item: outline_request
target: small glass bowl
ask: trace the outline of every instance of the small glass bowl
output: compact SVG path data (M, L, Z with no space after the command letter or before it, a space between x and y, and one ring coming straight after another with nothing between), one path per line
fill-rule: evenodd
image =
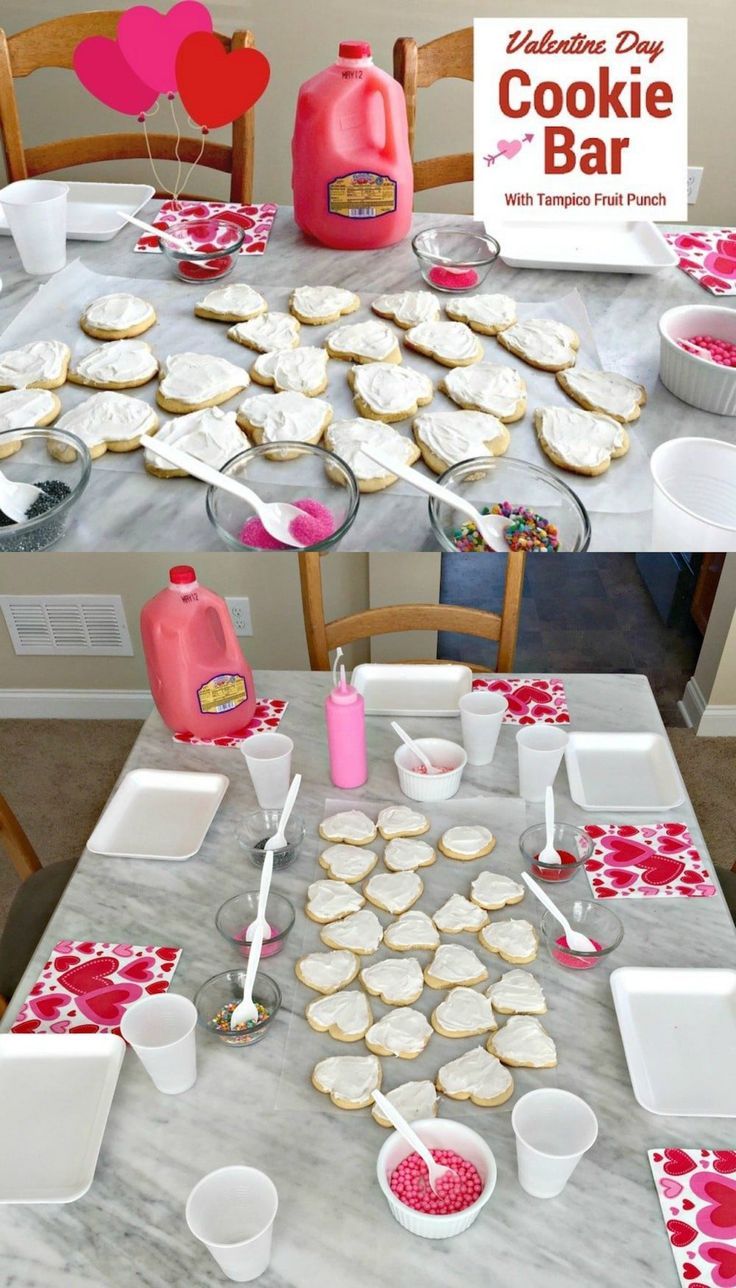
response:
M194 999L200 1026L213 1036L232 1046L249 1046L261 1040L266 1034L281 1005L282 997L278 984L269 976L257 971L254 983L252 997L254 1003L260 1003L269 1012L268 1017L255 1024L251 1029L234 1031L227 1027L219 1029L213 1018L230 1003L242 1001L246 969L234 969L212 976L200 987Z
M60 540L66 531L76 507L89 482L91 466L89 451L83 441L68 431L51 427L10 429L0 432L0 466L7 478L14 482L40 483L62 481L71 491L55 508L35 518L0 528L0 552L33 552L47 549ZM8 445L21 444L11 454L5 455Z
M170 262L175 275L181 280L195 283L219 280L229 274L232 270L245 237L245 230L224 219L209 218L205 219L188 219L170 226L166 231L183 243L183 248L174 245L163 236L159 238L159 244L162 252Z
M240 846L246 853L252 865L258 869L262 868L265 856L265 843L277 832L281 809L259 809L244 816L238 839ZM284 849L274 851L274 871L287 868L295 861L305 834L305 825L302 817L297 814L292 814L285 829L287 845Z
M444 486L468 499L478 510L508 501L514 506L525 506L557 527L560 551L579 552L587 550L591 537L590 521L583 503L571 488L545 468L513 457L500 456L465 460L451 466L438 481ZM457 532L468 519L448 503L431 497L428 503L431 526L441 550L458 551Z
M564 902L558 905L561 911L567 918L573 930L578 930L601 947L592 952L581 952L557 943L560 938L564 939L564 933L558 921L548 912L544 913L541 923L541 932L552 960L565 969L587 970L594 967L621 943L624 932L620 919L607 907L595 901L575 900L568 904Z
M448 293L464 293L477 290L485 278L500 252L500 245L494 238L484 233L471 231L467 229L436 226L422 230L412 238L412 245L423 279L431 288Z
M595 848L593 839L583 830L569 824L561 823L556 824L553 831L553 846L560 854L570 855L570 860L565 859L559 864L540 862L538 856L546 843L546 826L541 822L528 828L519 836L519 847L532 876L543 881L562 883L571 880L593 854Z
M221 472L253 488L265 502L294 502L307 498L318 501L332 512L335 522L335 531L328 537L303 549L326 551L336 547L351 527L357 514L360 497L357 481L350 467L338 457L320 446L295 441L279 443L279 450L291 453L288 459L275 459L273 443L256 445L237 455L223 466ZM268 548L291 549L285 546L269 547L248 544L240 540L240 534L246 521L252 518L254 513L247 503L217 487L209 486L206 497L207 514L224 544L234 550L250 551ZM328 464L339 480L335 480L328 475L325 468Z
M251 944L246 937L247 928L257 917L259 890L250 890L231 898L221 905L215 917L215 924L222 936L246 958L250 955ZM271 889L267 900L267 920L271 933L263 942L261 957L273 956L281 951L295 921L295 907L286 897Z

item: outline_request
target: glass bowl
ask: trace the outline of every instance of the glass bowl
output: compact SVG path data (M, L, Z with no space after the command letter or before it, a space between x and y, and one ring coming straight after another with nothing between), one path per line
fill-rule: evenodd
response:
M573 930L578 930L601 947L592 952L582 952L567 947L562 927L549 911L544 913L541 923L541 933L551 957L561 968L583 970L593 968L622 942L624 930L620 919L607 907L596 901L575 900L568 902L558 902L559 909L567 918ZM557 943L562 938L562 944Z
M223 466L221 472L253 488L264 501L295 503L306 498L315 500L332 512L335 528L331 535L303 549L326 551L335 547L350 529L357 514L360 496L356 479L348 465L332 453L317 445L286 441L279 444L279 449L290 452L289 459L274 459L274 444L260 444L238 454ZM268 545L242 541L240 535L244 524L255 515L248 503L214 486L209 486L206 497L207 514L224 544L234 550L292 549L270 539ZM329 477L325 468L328 464L339 478L339 482Z
M215 918L216 927L223 937L246 958L250 955L250 943L246 938L247 927L255 920L257 914L259 891L254 889L228 899L219 909ZM261 957L273 956L281 951L295 921L295 907L286 897L271 889L267 900L267 920L271 933L263 942Z
M244 816L238 839L240 846L246 853L252 865L258 869L262 868L265 855L265 843L277 832L281 809L259 809ZM303 819L300 815L292 813L285 830L287 844L284 849L274 851L274 871L287 868L295 861L305 834L305 827Z
M261 1040L266 1034L281 1005L282 998L280 988L270 976L257 971L255 978L252 995L254 1003L260 1003L269 1012L268 1017L259 1021L249 1030L234 1031L227 1027L219 1028L214 1018L223 1008L242 1000L246 970L234 969L216 975L208 979L199 989L194 1000L198 1015L198 1022L208 1033L231 1046L249 1046Z
M462 293L474 291L481 285L500 252L500 245L494 238L484 233L470 231L465 228L435 226L423 230L413 237L412 246L424 281L434 289L450 293Z
M245 230L225 219L209 218L205 219L188 219L169 226L166 231L183 243L182 248L176 247L164 237L159 237L159 245L177 277L186 282L204 282L218 280L228 275L232 270L245 237Z
M543 467L513 457L472 458L451 466L438 481L444 486L468 499L478 510L508 501L514 506L525 506L557 527L560 551L581 552L587 550L591 537L590 521L585 507L575 492L565 483ZM459 550L459 531L467 519L450 504L431 497L428 504L431 527L442 551L455 551Z
M75 435L66 430L47 427L13 429L0 432L0 467L11 482L25 482L37 485L63 483L69 490L62 500L50 510L38 517L0 527L0 552L32 552L44 550L52 546L62 538L68 527L76 506L90 481L91 459L86 445ZM21 446L6 456L8 446L17 443Z
M563 859L561 864L540 862L538 857L546 842L546 826L541 822L528 828L520 835L519 844L521 852L532 876L538 880L562 883L571 880L593 854L595 848L593 839L583 830L572 825L564 823L556 824L553 831L553 845Z

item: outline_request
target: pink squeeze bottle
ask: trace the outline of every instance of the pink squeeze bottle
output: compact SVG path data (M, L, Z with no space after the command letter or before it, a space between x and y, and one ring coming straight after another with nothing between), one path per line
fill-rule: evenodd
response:
M253 717L256 702L252 671L241 650L225 601L211 590L199 585L194 568L183 565L170 568L168 585L143 606L140 623L142 640L153 699L164 722L173 732L189 732L202 739L212 739L232 734L246 727Z
M378 249L402 240L410 231L413 200L413 169L409 146L406 106L402 88L391 76L373 64L371 46L364 41L341 42L337 61L307 81L299 91L292 142L294 215L298 227L324 245L339 249Z
M346 683L345 665L340 662L343 650L338 647L333 668L333 688L325 702L325 713L331 782L337 787L345 789L357 788L365 783L368 775L367 764L364 699L353 686ZM337 676L338 663L340 672L339 683Z

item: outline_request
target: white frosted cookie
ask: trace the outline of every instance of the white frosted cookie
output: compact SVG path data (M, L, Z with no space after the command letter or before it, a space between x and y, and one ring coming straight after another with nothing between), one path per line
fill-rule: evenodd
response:
M463 295L450 299L445 306L448 317L455 321L464 322L479 334L494 335L517 322L515 301L505 294L489 294Z
M428 291L406 291L406 292L382 294L372 302L372 310L381 316L390 318L402 328L408 329L422 322L439 320L440 314L440 305L437 297Z
M438 1089L451 1098L461 1100L469 1099L477 1105L489 1107L502 1104L512 1095L514 1087L512 1076L499 1060L482 1047L476 1047L440 1068L437 1075L436 1084Z
M496 338L501 345L532 366L555 372L574 365L580 343L577 333L568 325L546 318L522 320L500 332Z
M60 399L53 391L44 389L24 389L8 391L0 394L0 433L19 428L47 426L55 420L61 409ZM0 443L0 459L12 454L22 446L21 439Z
M396 915L406 912L420 897L424 888L422 880L415 871L402 871L375 874L368 879L363 887L363 891L369 902L386 911Z
M430 1080L418 1080L405 1083L386 1093L386 1097L398 1110L407 1122L411 1122L436 1116L438 1101L437 1090ZM393 1128L393 1124L384 1115L379 1105L374 1105L371 1112L374 1119L380 1126Z
M521 419L526 409L526 384L518 371L508 365L480 362L467 367L456 367L448 371L438 386L462 409L483 412L494 416L504 423L511 423Z
M240 430L234 413L215 407L195 411L165 422L157 432L157 439L172 444L215 469L219 470L233 457L246 449L247 442ZM144 464L149 473L159 477L187 477L187 473L169 462L150 448L145 448Z
M448 367L465 366L479 361L483 356L483 347L477 337L464 323L448 321L422 322L407 331L404 340L406 346Z
M328 873L331 878L352 884L363 880L375 867L378 857L374 851L360 846L338 843L327 847L319 857L319 863Z
M506 905L518 904L524 898L524 886L504 875L488 871L483 871L476 876L471 884L470 899L482 909L497 910Z
M277 392L290 391L299 392L311 397L319 396L327 388L327 371L328 355L326 350L313 346L306 346L285 350L264 352L257 358L251 369L252 378L256 383L272 386Z
M404 1059L415 1059L426 1047L432 1035L432 1027L421 1012L414 1010L409 1007L403 1007L391 1011L370 1027L365 1036L365 1043L369 1050L379 1055L394 1056Z
M434 394L434 387L429 377L411 368L389 363L372 363L352 367L348 375L348 380L353 392L354 403L360 416L390 422L403 420L415 414L419 407L430 403Z
M381 1088L382 1070L380 1062L376 1056L371 1054L367 1056L344 1056L330 1057L319 1062L315 1067L312 1074L312 1082L317 1090L329 1095L332 1101L337 1107L345 1109L359 1109L371 1104L373 1091Z
M296 963L295 972L302 983L315 991L326 995L335 993L353 981L359 970L359 958L350 950L339 950L322 953L314 952L303 957Z
M168 411L181 413L221 404L243 391L251 383L247 371L223 358L200 353L186 352L167 356L162 365L162 375L157 394L157 400L160 406Z
M397 476L371 459L363 450L365 443L374 446L384 458L401 465L412 465L420 455L419 449L411 439L402 435L390 426L373 419L358 417L353 419L334 422L327 431L324 443L331 451L349 465L354 474L361 492L372 492L384 489L396 482ZM344 474L328 462L326 468L328 475L338 482L344 482Z
M484 910L460 894L455 891L433 915L433 921L438 930L444 933L457 934L465 931L470 932L476 932L487 922L488 918Z
M324 343L331 357L358 363L382 362L399 363L403 359L395 334L387 324L373 319L343 326L328 334Z
M473 950L456 944L440 944L435 953L432 962L425 968L424 975L425 982L432 988L441 989L454 987L459 985L470 986L481 982L487 978L488 973L486 968Z
M413 432L425 463L437 474L444 473L450 466L465 460L503 455L509 447L510 435L505 425L494 416L483 412L466 410L418 414L413 423Z
M290 295L289 304L290 311L300 322L310 325L320 325L338 320L341 315L352 313L360 307L360 299L357 294L344 288L332 286L303 286L294 289Z
M625 455L629 448L629 435L623 424L609 416L582 410L554 406L535 409L534 424L540 445L545 453L554 464L573 473L590 476L596 476L605 472L609 467L612 459L617 459Z
M330 1036L339 1041L352 1042L362 1039L373 1021L373 1015L368 999L361 990L347 990L330 995L316 998L308 1004L305 1014L308 1023L316 1032L328 1032Z
M64 414L57 423L57 427L67 429L85 442L93 460L108 451L125 452L139 447L141 434L154 432L158 422L156 414L152 408L140 399L122 393L109 391L93 395ZM75 460L74 449L52 439L48 443L49 453L59 460Z
M159 368L158 362L147 342L139 339L123 339L109 342L73 361L68 370L68 378L72 383L103 389L119 389L134 388L145 384L157 375Z
M263 314L267 311L267 302L257 290L245 283L235 282L216 288L208 292L195 306L195 315L202 317L227 322L237 323L246 321Z
M550 1068L557 1066L557 1057L555 1044L538 1019L525 1015L515 1015L510 1017L506 1024L490 1037L487 1044L488 1050L505 1064L515 1067Z
M454 859L471 861L484 856L491 852L495 846L497 840L489 829L481 825L456 825L445 831L439 841L438 847L445 856Z
M80 322L81 329L94 338L115 340L139 336L156 323L156 311L149 302L135 295L126 293L115 293L96 298L83 311Z
M360 980L369 993L380 998L386 1005L397 1006L410 1005L417 1001L423 991L424 983L421 966L417 959L412 957L400 959L388 958L363 968L360 972Z
M322 879L309 884L308 897L305 911L309 918L320 923L328 923L339 919L363 907L365 900L357 889L345 882Z
M302 392L286 391L278 393L257 394L244 400L239 406L237 415L238 423L258 444L275 445L285 441L311 443L318 443L332 419L332 407L323 399L309 397ZM281 448L267 454L271 459L292 459L299 453Z
M451 990L435 1009L431 1016L431 1023L435 1030L442 1035L451 1038L476 1036L495 1030L497 1026L491 1002L488 997L471 988L461 986Z
M577 368L558 372L556 378L562 389L584 409L608 415L621 422L627 423L638 419L642 406L647 402L647 391L645 386L617 373Z
M319 826L319 834L325 840L337 843L341 842L360 846L369 844L377 837L377 826L364 812L357 810L350 810L337 813L323 820Z
M398 806L389 806L382 809L378 815L377 824L381 836L387 841L397 837L409 837L422 835L429 830L429 820L422 813L404 805Z
M511 964L527 964L536 958L538 946L538 937L532 924L523 919L508 919L490 923L479 931L479 940L481 945Z
M384 930L384 946L400 952L436 949L440 942L440 935L430 917L421 910L411 909L399 917Z
M320 933L321 940L329 947L336 949L347 949L361 956L369 955L375 952L381 944L383 936L383 929L376 915L368 908L350 914L343 919L324 926Z
M228 338L246 347L261 353L290 350L298 346L301 326L298 320L289 314L281 312L267 312L247 321L238 323L230 328L227 333Z
M66 381L71 352L67 345L59 341L37 340L18 348L0 353L0 391L32 388L53 389L63 385Z
M388 842L385 848L383 859L385 866L391 871L410 871L433 864L437 860L433 847L424 841L410 837L396 837Z
M502 1014L543 1014L547 1010L545 997L541 986L531 973L517 967L504 973L499 980L489 986L485 994L490 999L495 1010Z

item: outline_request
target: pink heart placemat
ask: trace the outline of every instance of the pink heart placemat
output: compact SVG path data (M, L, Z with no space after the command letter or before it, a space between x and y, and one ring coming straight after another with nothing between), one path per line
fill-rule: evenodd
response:
M248 725L230 735L210 740L202 739L187 731L176 732L172 740L197 746L215 746L229 748L237 748L247 739L260 732L271 732L278 728L288 705L287 700L273 699L257 699L254 716Z
M20 1033L42 1032L61 1033L119 1033L119 1025L127 1007L144 996L167 991L182 950L176 947L99 943L88 941L62 941L57 944L12 1025L11 1032Z
M503 718L503 723L524 725L537 723L558 724L568 724L570 719L564 685L561 679L540 679L481 676L473 680L473 690L483 690L501 693L508 700L508 709Z
M715 895L716 888L685 824L673 822L648 825L585 825L585 830L595 841L594 855L586 864L586 872L595 898L642 897L701 897Z
M667 232L663 235L679 255L679 268L712 294L717 295L736 294L736 228L724 228L710 231Z
M182 220L202 220L215 217L224 219L245 230L245 237L240 254L259 255L265 252L278 207L272 203L245 205L221 202L178 202L168 201L163 203L152 225L163 230ZM139 238L134 247L135 252L150 253L161 253L158 238L145 233Z
M649 1151L648 1156L675 1265L683 1288L732 1288L736 1283L736 1151L693 1148L668 1148Z

